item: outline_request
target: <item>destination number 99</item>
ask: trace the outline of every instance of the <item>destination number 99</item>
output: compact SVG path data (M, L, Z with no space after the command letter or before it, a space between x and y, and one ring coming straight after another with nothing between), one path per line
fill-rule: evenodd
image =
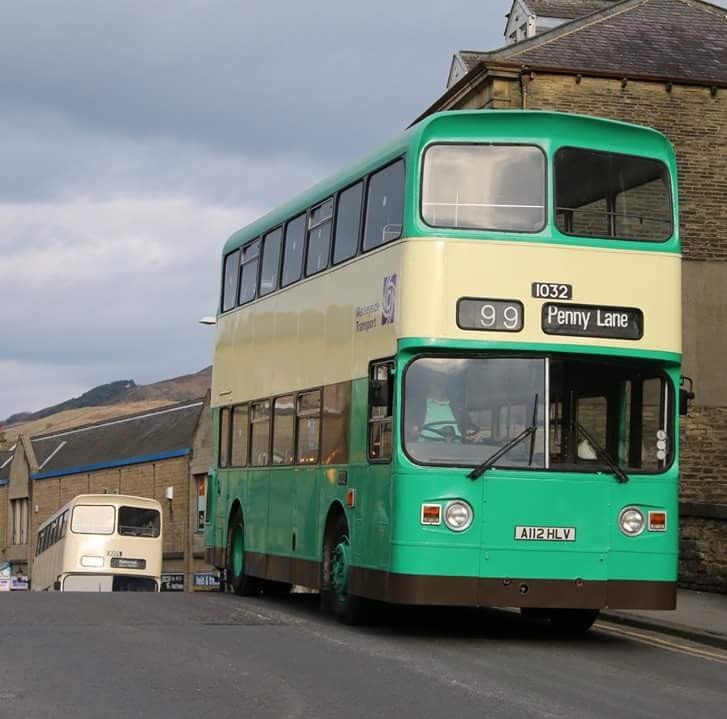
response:
M458 306L458 323L461 328L485 331L503 331L516 332L521 330L523 326L523 307L519 301L510 300L474 299L467 298L459 301Z

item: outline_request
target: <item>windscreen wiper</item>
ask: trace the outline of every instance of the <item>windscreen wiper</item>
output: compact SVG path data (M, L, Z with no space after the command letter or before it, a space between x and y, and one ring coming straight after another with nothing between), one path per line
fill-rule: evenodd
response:
M596 453L606 464L616 477L619 483L625 483L629 481L629 477L618 465L585 428L581 423L573 418L573 424L578 432L579 431L592 446Z
M527 437L532 437L529 455L529 466L531 465L533 456L535 435L537 431L537 412L538 394L536 394L534 401L533 417L531 425L526 428L519 434L508 442L502 447L491 455L483 462L466 475L469 479L474 480L480 477L498 461L503 456Z

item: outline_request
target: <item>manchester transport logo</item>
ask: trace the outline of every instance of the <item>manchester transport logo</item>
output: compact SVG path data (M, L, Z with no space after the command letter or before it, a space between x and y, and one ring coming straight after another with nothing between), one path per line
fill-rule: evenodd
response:
M396 318L396 297L397 275L393 274L384 278L383 290L382 314L381 319L382 325L393 324Z

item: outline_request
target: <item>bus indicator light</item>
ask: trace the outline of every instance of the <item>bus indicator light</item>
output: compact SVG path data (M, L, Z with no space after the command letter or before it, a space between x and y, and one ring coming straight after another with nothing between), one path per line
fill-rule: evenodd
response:
M666 531L667 527L667 513L664 511L650 511L648 514L648 527L649 531Z
M352 508L355 506L356 496L356 490L352 488L347 490L346 495L346 503L348 507Z
M421 523L425 525L440 525L442 520L441 515L441 505L437 504L422 504L421 511Z

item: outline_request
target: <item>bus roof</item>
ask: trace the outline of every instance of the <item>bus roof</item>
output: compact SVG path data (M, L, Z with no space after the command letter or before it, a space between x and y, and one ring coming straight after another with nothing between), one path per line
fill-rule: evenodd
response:
M124 505L137 506L145 508L153 508L161 511L161 503L155 499L130 495L118 494L92 494L88 493L78 495L69 501L60 508L52 515L38 526L38 532L51 523L68 509L79 504L92 505L111 505L115 506Z
M669 141L663 134L652 128L593 116L537 110L457 110L432 114L409 128L395 139L345 169L326 178L309 189L231 235L224 245L223 256L331 196L335 192L352 184L368 173L409 151L416 155L429 143L438 139L469 141L480 138L485 131L494 142L503 139L552 138L557 144L566 143L581 144L575 138L579 135L588 137L595 132L603 142L604 136L641 155L663 157L670 155L674 152Z

